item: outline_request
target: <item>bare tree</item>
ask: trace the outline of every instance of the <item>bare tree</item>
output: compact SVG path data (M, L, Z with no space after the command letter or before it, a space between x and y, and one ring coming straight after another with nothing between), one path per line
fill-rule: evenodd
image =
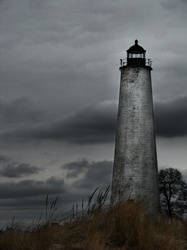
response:
M163 169L159 171L159 185L160 193L161 207L161 211L168 215L171 219L174 216L181 217L185 211L187 206L187 185L183 179L181 172L179 170L172 168L166 168L168 169Z

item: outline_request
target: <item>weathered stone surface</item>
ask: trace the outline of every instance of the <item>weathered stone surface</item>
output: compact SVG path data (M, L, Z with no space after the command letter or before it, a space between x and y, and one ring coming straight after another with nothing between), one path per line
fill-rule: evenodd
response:
M158 184L158 175L157 162L156 147L154 127L153 102L152 99L151 72L151 67L138 67L136 68L127 66L122 68L121 69L121 78L119 102L116 138L114 163L111 202L115 203L121 200L133 199L131 200L141 199L144 201L148 201L150 205L150 211L153 213L157 213L159 205Z

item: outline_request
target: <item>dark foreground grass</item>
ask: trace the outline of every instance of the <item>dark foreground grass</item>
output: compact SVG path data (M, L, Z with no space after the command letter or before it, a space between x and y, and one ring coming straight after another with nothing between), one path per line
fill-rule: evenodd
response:
M147 215L144 205L140 202L134 203L120 203L113 207L109 207L105 209L98 207L85 216L70 222L66 222L62 225L55 223L44 226L33 228L30 232L20 233L11 232L9 233L0 235L0 250L52 250L58 249L101 250L118 249L129 250L133 249L148 250L183 250L187 249L187 225L178 220L169 220L163 217L160 217L153 221Z

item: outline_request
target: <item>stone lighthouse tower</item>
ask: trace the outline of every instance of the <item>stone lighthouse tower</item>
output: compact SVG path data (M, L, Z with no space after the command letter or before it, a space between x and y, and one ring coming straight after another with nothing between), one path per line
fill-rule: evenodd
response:
M135 40L135 44L127 50L127 63L122 58L120 67L121 75L120 90L118 112L117 127L115 149L112 186L111 203L116 203L119 201L132 200L130 201L139 200L146 201L152 214L156 214L159 206L158 179L157 159L156 150L156 145L154 127L153 104L152 96L151 73L151 61L145 59L145 50L139 45L137 40Z

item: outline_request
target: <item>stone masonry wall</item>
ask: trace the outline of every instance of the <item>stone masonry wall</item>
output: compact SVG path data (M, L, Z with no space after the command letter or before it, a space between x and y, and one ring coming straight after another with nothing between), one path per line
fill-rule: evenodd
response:
M131 200L141 199L149 203L151 212L155 214L159 206L158 183L158 174L157 163L156 146L154 128L153 103L152 98L151 73L151 67L144 67L134 68L125 66L121 70L121 78L119 102L116 138L114 163L111 202L114 203L122 200L133 199Z

